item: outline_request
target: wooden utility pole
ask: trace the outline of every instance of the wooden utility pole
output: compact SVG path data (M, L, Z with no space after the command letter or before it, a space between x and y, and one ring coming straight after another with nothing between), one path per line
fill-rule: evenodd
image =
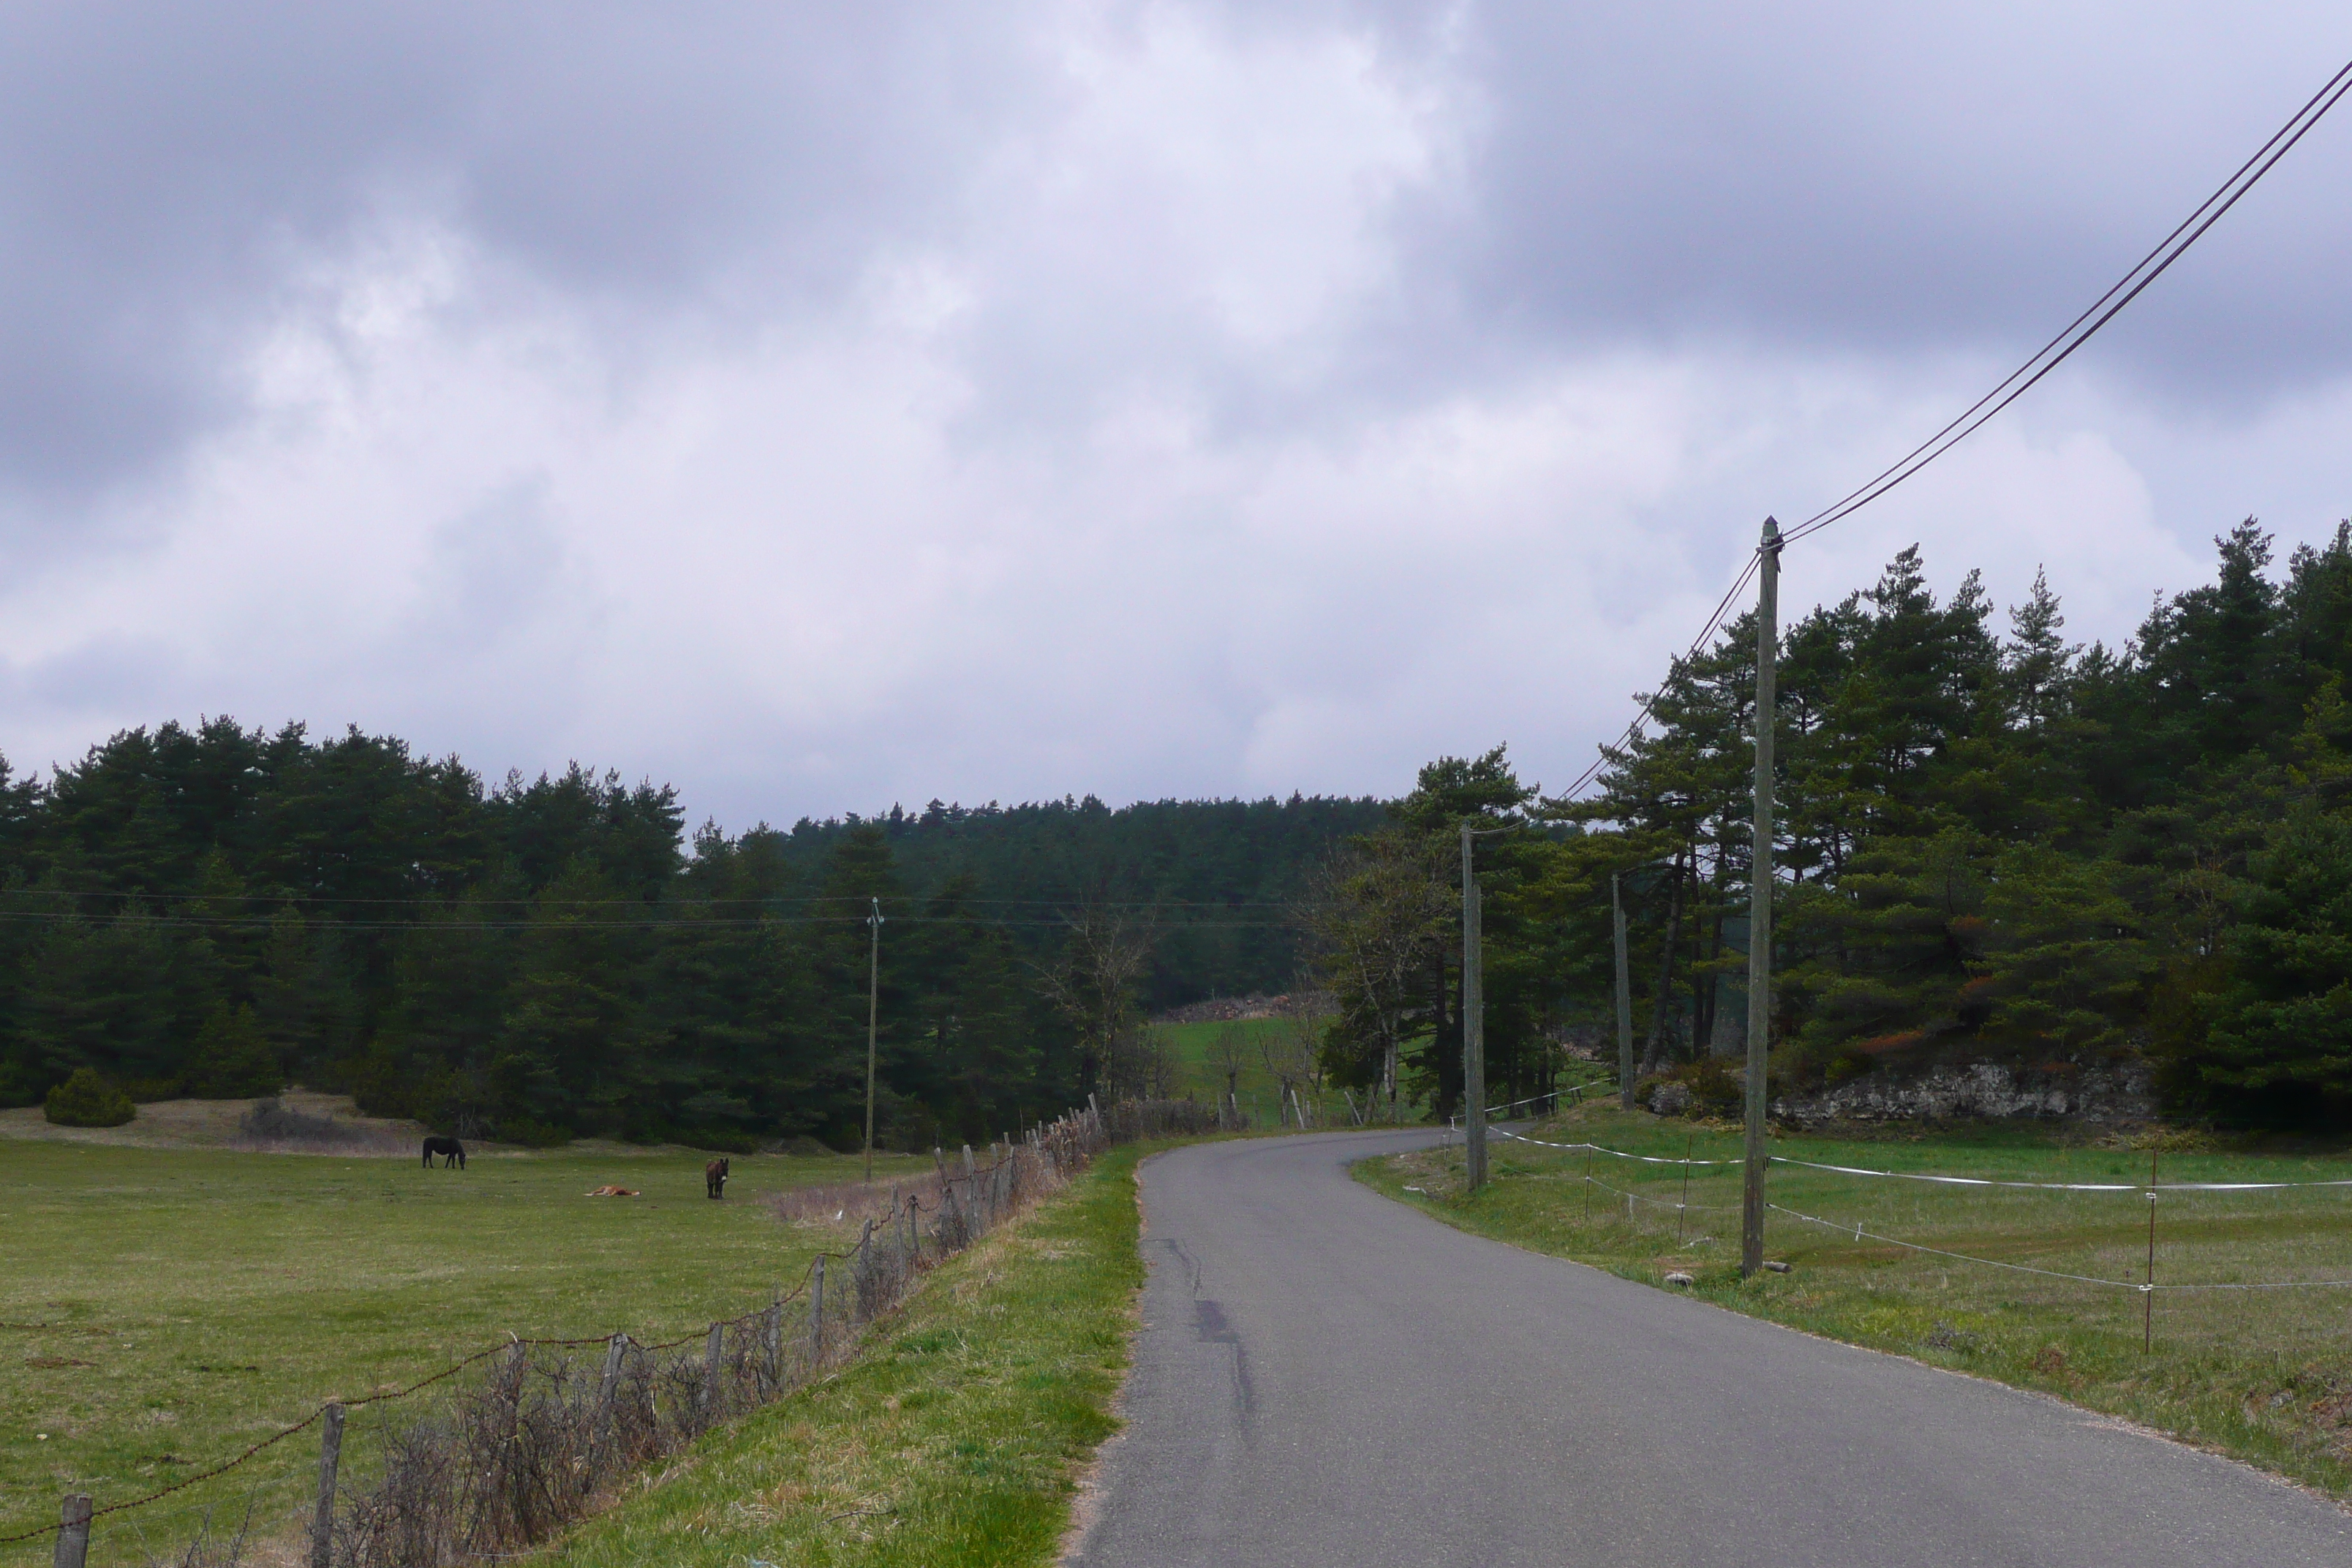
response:
M1475 871L1475 833L1469 823L1461 826L1463 968L1462 1002L1466 1182L1469 1191L1477 1191L1486 1180L1486 1153L1483 1026L1482 939L1480 893Z
M872 1181L873 1166L878 1017L878 935L884 918L879 912L878 898L871 899L869 977L869 1023L866 1080L864 1174L867 1182Z
M1619 873L1612 873L1612 900L1614 944L1616 1023L1618 1044L1621 1109L1631 1110L1634 1104L1634 1062L1633 1058L1627 927L1622 902Z
M1741 1276L1751 1277L1762 1267L1765 1201L1767 1080L1769 1026L1774 826L1774 738L1776 713L1777 580L1781 539L1776 521L1769 516L1763 524L1759 555L1755 728L1755 763L1745 1094L1745 1152L1742 1215Z

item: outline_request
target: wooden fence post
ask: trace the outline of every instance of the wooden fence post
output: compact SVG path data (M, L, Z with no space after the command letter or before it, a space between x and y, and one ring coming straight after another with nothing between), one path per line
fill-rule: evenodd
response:
M497 1373L498 1381L493 1386L499 1390L499 1463L502 1471L510 1465L520 1426L520 1407L524 1393L528 1367L529 1347L516 1338L503 1359L505 1364Z
M73 1493L66 1495L61 1505L60 1526L56 1538L53 1559L55 1568L84 1568L87 1553L92 1512L92 1499L87 1494Z
M706 1420L716 1420L720 1410L719 1380L723 1363L724 1323L713 1322L709 1328L706 1349L703 1391L704 1415Z
M772 1385L780 1394L784 1381L782 1348L782 1310L783 1291L780 1282L775 1289L775 1300L769 1311L766 1335Z
M330 1401L323 1409L317 1499L310 1555L310 1568L331 1568L333 1519L340 1458L346 1413L343 1404Z
M813 1276L810 1339L813 1361L821 1361L824 1352L824 1292L826 1258L821 1253L814 1260Z
M615 1332L608 1342L608 1349L600 1381L598 1396L600 1418L608 1424L611 1419L629 1339L625 1332Z

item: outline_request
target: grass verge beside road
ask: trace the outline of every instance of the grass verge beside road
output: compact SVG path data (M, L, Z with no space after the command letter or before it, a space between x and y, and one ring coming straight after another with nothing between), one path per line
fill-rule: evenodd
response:
M2137 1289L2080 1282L1900 1247L1878 1237L2036 1269L2135 1283L2146 1273L2149 1202L2142 1192L2071 1193L1948 1186L1772 1166L1772 1202L1849 1227L1842 1230L1771 1214L1766 1252L1790 1270L1738 1279L1738 1167L1695 1167L1685 1200L1681 1170L1497 1141L1486 1189L1465 1194L1459 1147L1365 1162L1356 1171L1366 1184L1467 1230L1661 1286L1669 1271L1688 1274L1702 1299L1815 1333L2056 1395L2260 1466L2340 1499L2352 1492L2352 1361L2345 1353L2352 1289L2223 1289L2155 1295L2153 1350L2143 1351L2144 1297ZM2159 1282L2234 1285L2352 1278L2352 1187L2160 1194L2154 1277ZM1860 1140L1776 1138L1774 1153L1833 1164L2047 1182L2141 1184L2149 1173L2147 1150L2065 1143L2032 1131L1992 1130ZM1736 1129L1701 1129L1608 1106L1571 1112L1533 1134L1669 1159L1737 1157ZM2318 1181L2352 1177L2344 1155L2171 1149L2157 1156L2162 1182Z
M645 1563L740 1568L746 1561L815 1568L968 1568L1051 1563L1067 1522L1078 1469L1116 1426L1110 1409L1126 1363L1136 1295L1143 1278L1133 1172L1148 1147L1132 1146L1109 1152L1069 1189L940 1268L902 1312L873 1325L866 1352L838 1374L712 1435L550 1554L567 1568L615 1568Z

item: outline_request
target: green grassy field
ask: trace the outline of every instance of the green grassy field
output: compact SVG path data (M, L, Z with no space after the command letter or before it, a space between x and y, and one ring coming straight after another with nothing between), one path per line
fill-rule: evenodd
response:
M55 1521L60 1493L88 1490L101 1507L201 1471L335 1396L346 1398L409 1383L514 1332L525 1336L673 1338L754 1306L801 1276L813 1252L845 1239L831 1225L780 1224L759 1200L768 1191L856 1179L855 1157L736 1157L725 1202L705 1198L700 1152L588 1147L474 1158L467 1171L420 1169L415 1161L142 1148L22 1139L0 1142L0 1536ZM172 1550L209 1509L236 1512L258 1486L266 1508L305 1491L317 1453L307 1436L153 1509L110 1521L94 1541L93 1562ZM48 1560L46 1541L0 1549L0 1563ZM589 1199L584 1193L608 1182L641 1190L635 1199ZM929 1160L877 1160L877 1176L928 1169Z
M1689 1273L1700 1296L1808 1331L2063 1396L2243 1458L2341 1497L2352 1490L2352 1288L2162 1292L2153 1298L2153 1350L2143 1351L2145 1296L2149 1204L2143 1193L2060 1193L1945 1186L1772 1166L1769 1201L1833 1225L1770 1215L1766 1256L1790 1264L1790 1272L1738 1279L1739 1170L1696 1166L1685 1203L1682 1170L1499 1142L1487 1189L1465 1196L1458 1148L1365 1163L1362 1180L1465 1227L1658 1285L1669 1270ZM2281 1192L2162 1193L2157 1205L2155 1278L2159 1284L2238 1284L2352 1278L2352 1187ZM1836 1164L2029 1181L2138 1184L2150 1173L2147 1149L2068 1145L2025 1129L1860 1141L1778 1137L1774 1153ZM1534 1135L1667 1157L1722 1158L1740 1152L1737 1129L1702 1130L1609 1107L1571 1113ZM2352 1178L2352 1160L2340 1153L2174 1149L2157 1156L2161 1182L2321 1181ZM2032 1273L1893 1246L1895 1239L2051 1273ZM2053 1274L2083 1275L2126 1285L2082 1284Z
M576 1531L555 1556L567 1568L611 1568L651 1563L701 1568L740 1568L747 1563L830 1568L1006 1568L1055 1562L1080 1468L1116 1425L1111 1414L1142 1276L1132 1170L1148 1147L1116 1149L1063 1194L940 1268L904 1311L876 1325L872 1350L840 1373L706 1437L660 1478L649 1478L621 1505Z
M1287 1019L1255 1018L1234 1021L1160 1025L1177 1057L1180 1069L1179 1096L1189 1093L1208 1103L1216 1103L1225 1090L1225 1074L1215 1055L1219 1037L1226 1030L1239 1030L1244 1045L1244 1064L1234 1083L1243 1111L1253 1118L1253 1125L1272 1129L1286 1124L1277 1117L1280 1080L1267 1066L1261 1044L1273 1042L1292 1026ZM1302 1086L1300 1092L1315 1128L1339 1128L1350 1124L1347 1104L1338 1089L1327 1089L1318 1097ZM1360 1106L1365 1099L1360 1090L1356 1097Z

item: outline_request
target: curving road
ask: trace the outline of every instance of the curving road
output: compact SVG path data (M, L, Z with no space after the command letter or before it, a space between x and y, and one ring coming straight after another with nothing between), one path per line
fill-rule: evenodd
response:
M1142 1173L1149 1282L1122 1436L1106 1454L1093 1524L1071 1561L1084 1568L1578 1564L1862 1568L2100 1564L2146 1568L2352 1564L2352 1516L2252 1470L2129 1430L2056 1402L1793 1331L1459 1232L1377 1195L1346 1175L1351 1161L1427 1143L1428 1133L1344 1133L1195 1146L1151 1160Z

